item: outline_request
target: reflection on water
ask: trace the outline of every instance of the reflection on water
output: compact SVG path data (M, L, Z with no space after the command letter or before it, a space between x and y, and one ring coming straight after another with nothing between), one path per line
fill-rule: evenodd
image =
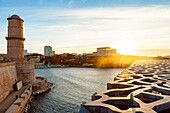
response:
M95 92L100 92L106 89L106 85L108 81L109 82L113 80L114 76L121 72L124 69L118 69L90 68L53 68L51 69L36 69L36 75L40 75L46 77L50 81L56 84L55 88L53 89L48 93L35 97L31 105L31 109L28 111L31 113L76 113L78 112L80 108L80 104L84 101L88 102L91 98L91 95Z

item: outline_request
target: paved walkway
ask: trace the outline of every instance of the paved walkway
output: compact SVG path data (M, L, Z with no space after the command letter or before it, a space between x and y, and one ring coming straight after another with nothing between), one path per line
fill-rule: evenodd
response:
M0 103L0 113L5 113L5 112L12 104L16 99L17 94L18 96L18 97L23 93L27 86L23 86L19 91L12 92L5 100Z

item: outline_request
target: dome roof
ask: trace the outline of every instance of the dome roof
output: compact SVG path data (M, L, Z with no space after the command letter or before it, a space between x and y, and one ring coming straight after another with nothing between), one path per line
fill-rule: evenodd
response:
M20 17L19 16L14 14L14 15L11 16L11 18L16 19L20 19Z
M7 20L12 20L10 19L14 20L12 19L16 20L19 20L24 22L24 20L19 17L19 16L15 14L7 18Z

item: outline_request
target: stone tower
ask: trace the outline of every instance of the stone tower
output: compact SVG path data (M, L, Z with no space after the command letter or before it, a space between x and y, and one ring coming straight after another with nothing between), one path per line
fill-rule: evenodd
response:
M35 81L34 70L34 63L28 60L24 59L24 40L25 42L24 34L24 30L23 23L24 25L24 20L22 19L17 15L12 15L11 17L7 18L8 22L8 36L6 37L7 43L7 59L11 60L16 62L16 66L17 76L18 80L23 82L24 85L27 85Z
M6 37L7 43L7 55L8 59L16 60L21 59L25 58L24 57L24 39L25 41L24 34L24 27L23 29L24 20L22 19L17 15L12 15L11 17L7 18L8 22L8 36Z

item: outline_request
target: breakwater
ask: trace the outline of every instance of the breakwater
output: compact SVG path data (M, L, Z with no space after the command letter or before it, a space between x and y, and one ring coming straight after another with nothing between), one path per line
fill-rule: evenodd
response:
M92 96L92 101L88 103L83 103L80 112L91 113L133 113L131 112L140 113L169 113L170 109L170 86L169 82L170 78L170 61L168 60L137 60L139 61L134 62L130 67L123 71L115 77L113 82L111 82L107 83L107 90L100 93L94 93Z

